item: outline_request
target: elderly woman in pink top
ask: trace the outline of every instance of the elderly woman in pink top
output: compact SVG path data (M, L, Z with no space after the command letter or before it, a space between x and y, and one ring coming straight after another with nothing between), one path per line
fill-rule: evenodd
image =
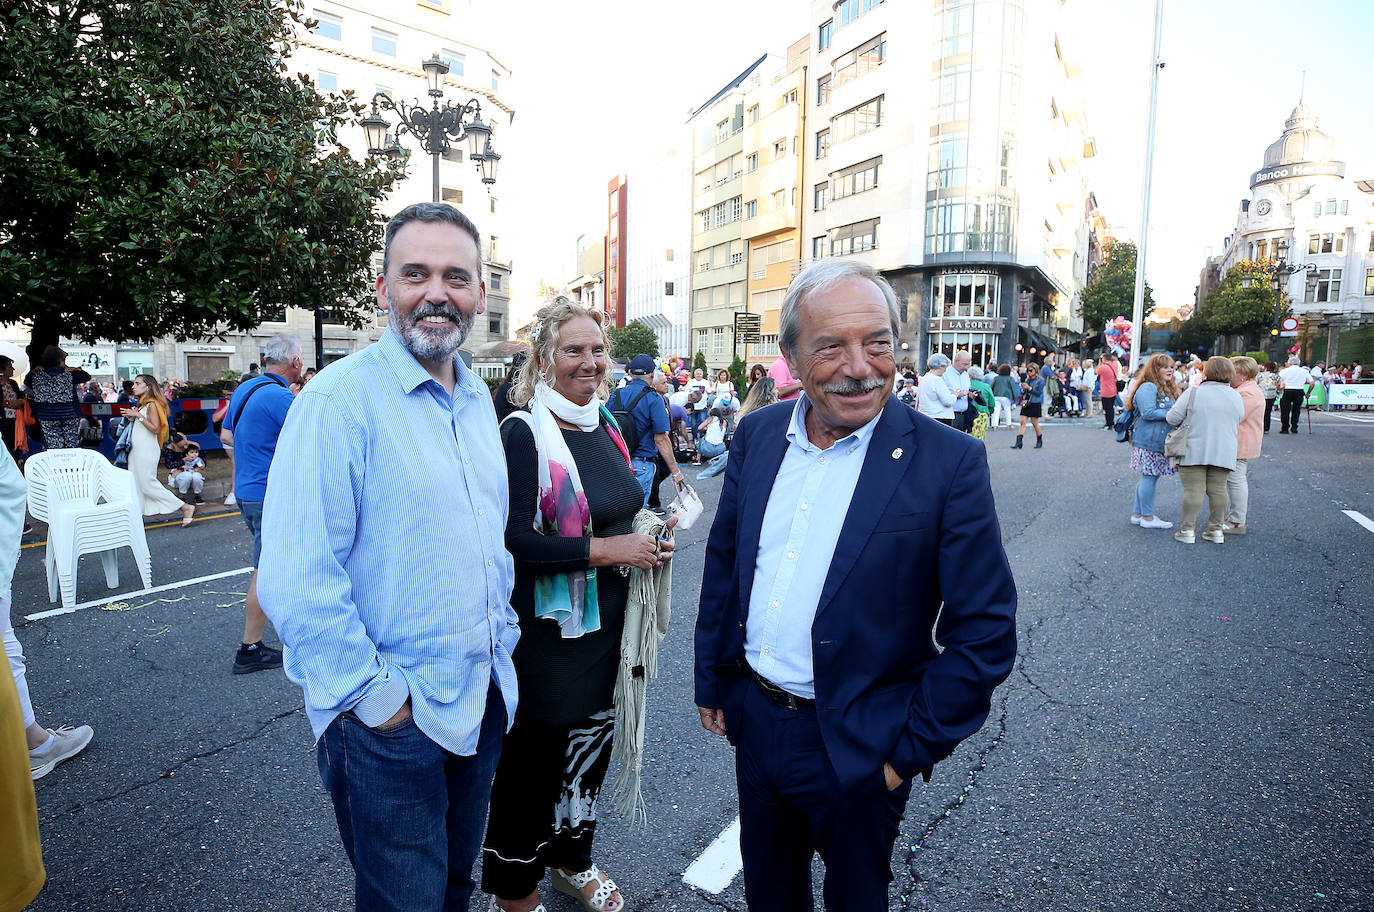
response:
M1223 526L1224 532L1234 535L1245 535L1248 504L1248 461L1259 457L1264 433L1265 397L1256 380L1261 370L1258 361L1249 357L1234 357L1235 375L1231 381L1232 387L1240 394L1244 407L1244 414L1238 429L1238 448L1236 466L1229 474L1226 483L1229 502L1226 520Z

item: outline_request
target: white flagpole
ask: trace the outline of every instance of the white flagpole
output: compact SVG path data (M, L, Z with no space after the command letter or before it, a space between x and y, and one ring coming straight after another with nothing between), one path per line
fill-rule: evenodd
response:
M1159 72L1163 65L1160 59L1162 27L1163 0L1155 0L1155 25L1150 84L1148 125L1143 178L1141 217L1133 306L1132 329L1132 344L1130 358L1130 371L1133 375L1139 367L1140 351L1144 343L1143 312L1146 258L1148 238L1158 81Z

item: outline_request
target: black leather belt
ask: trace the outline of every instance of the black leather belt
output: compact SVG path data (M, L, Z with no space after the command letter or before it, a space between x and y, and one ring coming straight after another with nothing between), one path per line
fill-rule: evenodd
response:
M769 699L777 705L793 711L800 711L805 710L814 712L816 703L814 699L805 698L791 693L779 687L759 674L752 666L745 662L746 667L756 683Z

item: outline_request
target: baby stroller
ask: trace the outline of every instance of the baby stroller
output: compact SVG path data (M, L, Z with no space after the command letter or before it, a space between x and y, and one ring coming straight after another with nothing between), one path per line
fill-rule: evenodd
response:
M1067 409L1063 386L1055 376L1047 379L1045 390L1045 396L1049 404L1045 417L1067 417Z

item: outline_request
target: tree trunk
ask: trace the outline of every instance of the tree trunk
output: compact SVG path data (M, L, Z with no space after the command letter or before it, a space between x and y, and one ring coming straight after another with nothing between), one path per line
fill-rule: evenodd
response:
M34 318L30 342L25 350L30 362L30 369L41 365L43 352L47 347L58 345L61 336L67 333L70 328L67 321L55 315L41 312Z

